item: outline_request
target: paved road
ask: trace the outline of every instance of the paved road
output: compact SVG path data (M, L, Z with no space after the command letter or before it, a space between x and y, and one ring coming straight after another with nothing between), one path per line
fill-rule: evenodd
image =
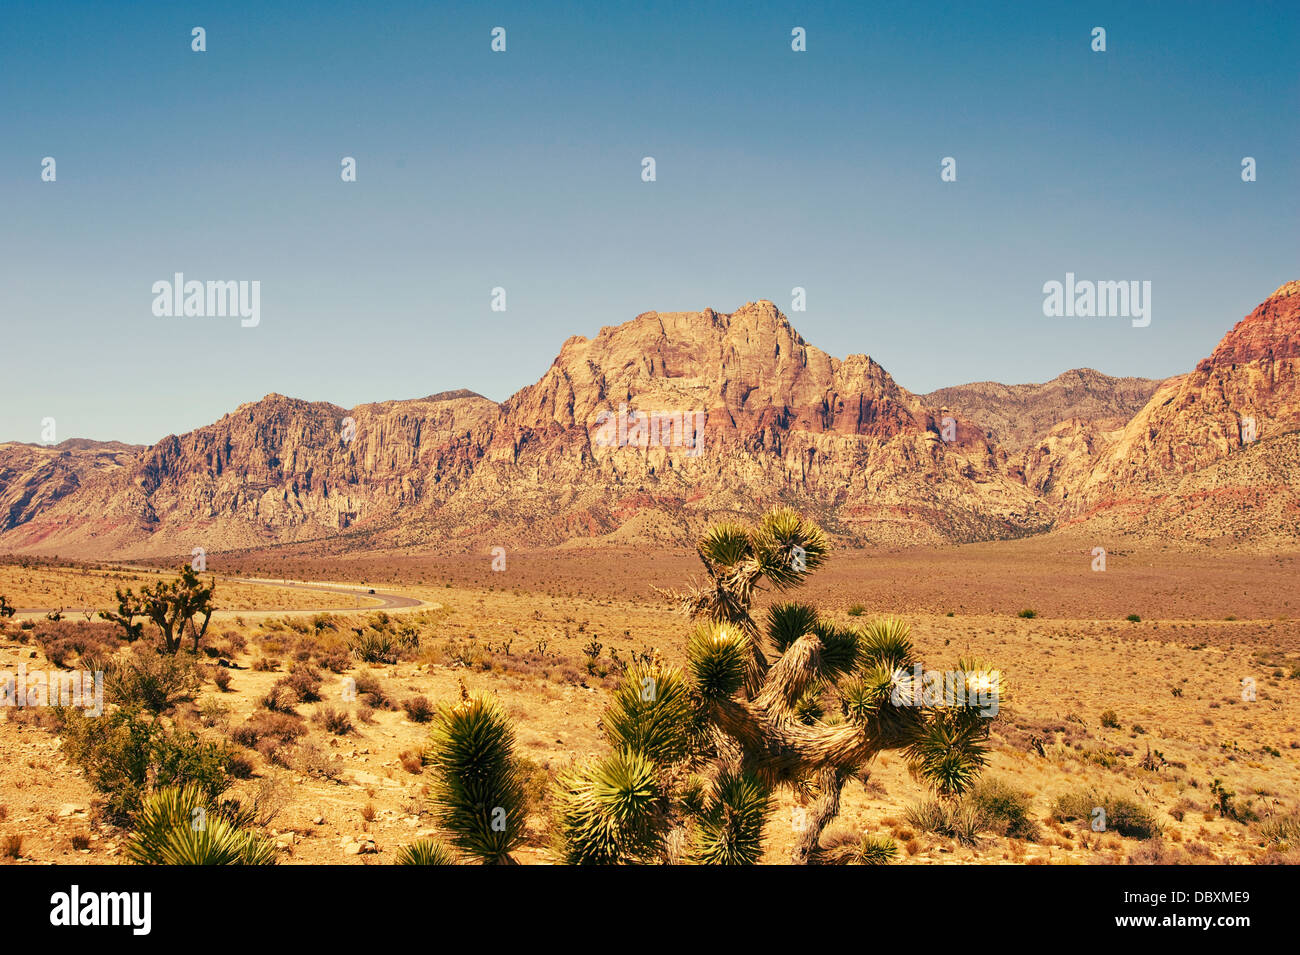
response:
M436 608L439 604L430 604L417 598L356 587L275 579L213 575L219 580L289 589L296 589L352 595L364 602L355 607L327 607L278 610L232 610L218 609L214 614L214 619L233 616L275 616L326 613L351 613L396 610L408 610L421 607ZM17 608L17 614L45 614L57 608ZM102 608L61 608L64 615L94 612ZM115 569L124 571L153 574L153 568L123 566Z

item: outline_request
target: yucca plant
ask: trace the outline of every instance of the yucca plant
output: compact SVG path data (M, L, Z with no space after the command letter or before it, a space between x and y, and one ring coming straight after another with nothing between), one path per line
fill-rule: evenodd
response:
M431 798L436 819L449 833L450 841L464 853L485 864L516 864L510 853L525 841L526 799L524 784L525 774L514 753L515 736L509 720L493 697L469 694L462 681L458 702L440 704L432 724L426 759L432 774Z
M228 811L223 807L214 808L203 791L195 786L161 788L146 800L136 818L135 831L126 848L127 857L139 864L162 865L269 865L275 863L276 849L271 843L246 827L249 814Z
M423 838L399 850L397 858L397 865L419 866L432 865L440 866L458 864L457 855L443 843L438 840L430 838Z
M903 750L916 778L945 798L960 795L972 785L987 759L986 738L998 695L997 672L982 664L959 661L961 694L934 694L930 681L916 679L917 665L906 622L891 617L849 628L824 619L809 605L786 601L771 605L761 626L750 611L764 580L779 592L799 585L828 557L829 547L822 529L784 507L766 514L755 529L727 521L703 534L697 546L707 577L684 592L668 592L698 624L689 640L686 672L657 665L628 671L602 720L612 755L567 777L562 788L558 822L561 857L570 862L641 862L673 859L688 832L691 860L704 863L753 863L761 857L763 831L776 788L787 787L805 806L806 822L791 859L798 864L826 859L820 836L838 813L842 788L884 750ZM844 859L873 862L889 861L889 845L864 842Z

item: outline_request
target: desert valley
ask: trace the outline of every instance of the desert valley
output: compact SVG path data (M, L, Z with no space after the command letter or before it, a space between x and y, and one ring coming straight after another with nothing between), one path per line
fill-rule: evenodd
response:
M769 300L722 312L651 313L566 341L543 378L499 404L466 389L346 408L270 394L194 431L144 446L73 439L54 446L0 443L0 676L10 686L0 728L0 850L10 863L159 861L141 848L158 792L185 782L204 790L205 807L272 862L377 864L447 860L955 864L1293 863L1300 860L1300 339L1300 281L1289 281L1236 323L1193 369L1161 381L1071 369L1042 384L971 383L915 395L866 354L836 359L808 343ZM953 707L908 708L888 694L911 664L997 677L997 715L967 724ZM103 672L103 714L16 700L17 673ZM467 801L457 720L491 729L506 777L499 805ZM640 794L647 822L610 832L599 801ZM449 811L456 800L482 809L484 832Z

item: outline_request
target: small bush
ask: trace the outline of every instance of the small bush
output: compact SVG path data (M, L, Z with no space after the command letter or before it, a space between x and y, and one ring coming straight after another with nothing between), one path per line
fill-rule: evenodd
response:
M1038 616L1037 611L1032 609L1024 609L1019 612L1018 617L1026 619L1033 619Z
M374 709L391 710L397 708L385 691L379 678L370 672L361 672L355 678L355 688L359 699Z
M167 729L160 720L146 717L139 706L120 708L92 719L73 709L64 714L63 749L69 759L82 768L93 787L107 796L106 813L114 823L123 823L134 814L152 789L170 785L194 784L214 801L230 786L229 766L231 751L226 745L202 739L192 732Z
M1105 728L1112 728L1116 729L1121 728L1121 724L1118 715L1114 709L1107 709L1101 714L1100 719L1101 725Z
M434 713L434 706L425 696L414 696L404 701L402 705L409 719L416 723L426 723L431 719Z
M232 680L230 672L227 668L218 666L213 673L213 682L221 693L229 692Z
M317 709L313 715L313 719L334 735L345 735L354 729L350 715L346 710L336 709L328 704Z
M232 730L230 736L237 744L255 749L262 740L270 739L283 744L292 743L307 731L300 716L264 711L255 711L246 722Z
M166 713L180 703L194 700L201 682L194 658L185 653L161 654L152 648L138 643L127 660L104 660L97 665L104 671L105 696L109 701L127 707L137 705L154 714Z
M1124 836L1149 839L1161 834L1161 827L1153 811L1135 800L1126 797L1104 796L1089 790L1079 790L1057 797L1051 816L1060 822L1080 820L1092 825L1096 808L1102 808L1105 818L1105 831L1116 832Z
M1039 827L1031 815L1031 798L1029 794L1016 789L998 779L984 778L978 782L968 797L970 804L974 807L991 830L1007 837L1036 841L1040 834Z
M388 632L366 629L353 637L348 643L352 654L360 661L370 663L393 664L398 662L401 646L396 637Z
M1137 614L1129 614L1125 619L1130 622L1136 623L1137 622L1141 622L1141 617Z

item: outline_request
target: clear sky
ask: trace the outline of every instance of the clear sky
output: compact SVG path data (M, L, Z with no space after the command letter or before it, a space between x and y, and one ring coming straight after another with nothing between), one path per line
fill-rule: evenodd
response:
M499 401L542 375L565 340L652 310L731 309L762 297L776 302L808 341L837 356L865 351L914 392L975 380L1043 381L1072 366L1153 378L1187 371L1231 326L1300 267L1300 3L567 3L4 3L0 15L0 440L38 441L42 418L55 417L58 436L149 442L197 427L271 391L345 406L467 387ZM244 329L237 319L155 317L152 284L178 272L190 279L261 281L261 325ZM1079 279L1152 281L1152 323L1043 316L1043 283ZM341 182L341 157L356 157L358 182ZM807 289L807 311L790 312L792 287ZM957 159L957 182L940 181L940 160ZM206 28L207 52L190 50L194 26ZM1257 182L1241 181L1244 156L1257 159ZM643 156L655 157L657 182L641 181ZM791 51L793 27L806 28L807 52ZM1093 27L1106 28L1107 52L1091 51ZM494 26L506 27L506 52L490 50ZM495 286L506 288L506 312L489 308ZM40 179L45 156L56 158L57 181Z

